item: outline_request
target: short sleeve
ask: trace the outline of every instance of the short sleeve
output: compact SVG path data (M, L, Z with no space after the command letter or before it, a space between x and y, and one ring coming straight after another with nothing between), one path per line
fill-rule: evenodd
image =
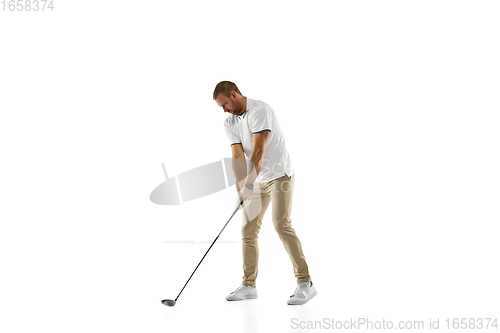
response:
M226 121L224 124L226 134L230 142L230 145L242 143L239 137L235 132L230 126Z
M249 118L249 123L252 134L258 133L266 130L271 131L272 125L272 112L269 108L265 107L261 108L255 110L252 114L251 118Z

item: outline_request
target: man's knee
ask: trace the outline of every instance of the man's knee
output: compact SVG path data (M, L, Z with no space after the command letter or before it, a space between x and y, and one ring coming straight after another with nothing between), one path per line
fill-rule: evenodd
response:
M257 240L260 227L259 223L255 221L253 221L246 223L242 228L241 232L242 236L242 239L245 244L254 244Z
M292 227L291 226L291 221L290 219L286 217L281 217L283 218L278 218L273 221L273 224L275 229L277 233L281 236L289 234L294 231Z

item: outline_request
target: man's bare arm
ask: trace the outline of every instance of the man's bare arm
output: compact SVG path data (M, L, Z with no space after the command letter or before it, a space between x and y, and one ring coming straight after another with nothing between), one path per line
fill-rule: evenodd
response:
M261 169L263 158L264 148L270 134L270 130L266 130L261 132L252 134L253 148L251 154L250 159L253 164L250 169L249 173L246 178L245 183L252 184L254 183Z
M246 179L247 175L247 168L245 156L242 144L231 144L232 158L232 166L236 181L236 187L238 191L241 191Z

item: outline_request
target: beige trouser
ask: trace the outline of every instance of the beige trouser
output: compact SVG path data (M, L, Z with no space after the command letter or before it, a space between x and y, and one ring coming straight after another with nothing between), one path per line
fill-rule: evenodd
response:
M306 282L311 280L309 275L308 268L302 249L300 241L291 225L291 212L295 175L290 176L284 176L267 182L254 184L254 194L250 199L246 200L243 206L242 246L244 275L242 284L248 286L255 287L258 270L258 261L259 257L258 244L258 234L261 227L263 217L272 199L272 218L273 224L292 262L297 283Z

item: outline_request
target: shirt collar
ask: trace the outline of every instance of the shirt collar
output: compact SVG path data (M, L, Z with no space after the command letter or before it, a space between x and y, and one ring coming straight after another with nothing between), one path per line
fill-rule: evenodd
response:
M248 112L250 108L251 100L248 98L246 98L246 110L243 114L239 115L236 115L236 118L237 116L238 120L240 120L244 119Z

